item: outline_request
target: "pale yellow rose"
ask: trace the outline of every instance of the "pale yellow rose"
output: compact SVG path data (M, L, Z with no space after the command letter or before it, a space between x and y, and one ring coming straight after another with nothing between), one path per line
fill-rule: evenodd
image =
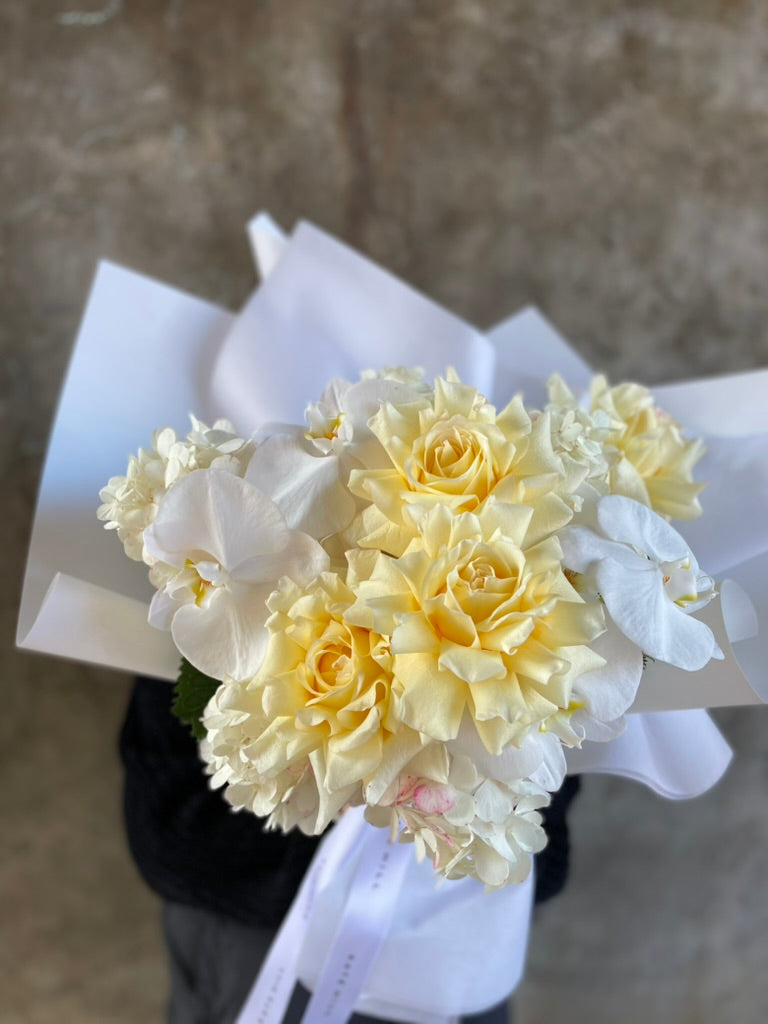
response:
M698 496L704 485L693 481L693 467L705 451L701 439L688 441L683 436L680 424L655 405L653 397L648 389L636 383L623 383L611 388L603 375L593 378L591 389L592 412L602 411L610 417L614 429L608 441L617 448L622 457L611 469L609 479L611 493L632 497L669 519L691 520L702 514Z
M529 503L548 517L546 529L550 531L567 522L571 512L553 494L563 482L563 464L551 447L551 432L545 416L533 424L518 395L499 413L480 393L454 379L436 379L434 397L404 405L384 404L368 424L391 460L391 468L351 471L349 490L370 502L349 536L352 542L400 556L416 532L410 510L441 504L455 513L477 511L491 495L510 503ZM552 501L539 507L538 498L552 494Z
M598 600L587 602L576 593L561 569L561 548L554 536L530 543L529 529L533 519L533 509L488 500L480 512L455 515L442 505L421 514L417 535L397 560L384 554L350 555L350 581L359 598L347 614L348 619L392 638L392 710L399 720L436 742L455 739L464 713L468 709L487 750L498 755L508 743L519 745L529 731L543 727L552 716L569 707L574 680L581 674L604 663L587 645L605 629L602 609Z
M308 757L297 758L286 767L270 774L260 770L248 756L247 751L254 738L260 736L269 724L263 709L261 691L249 683L226 680L218 689L208 704L203 717L206 735L200 745L200 753L211 779L211 788L224 787L224 798L236 809L245 809L261 817L272 814L286 830L294 826L311 835L319 822L335 815L345 801L342 794L338 807L330 807L318 789ZM355 798L352 790L349 798Z
M309 759L321 794L348 793L361 785L383 789L422 744L420 737L391 718L391 658L389 638L347 620L345 612L355 597L338 575L323 572L305 591L285 577L267 603L272 614L267 624L270 634L265 660L251 685L260 690L266 726L244 749L244 754L257 770L273 777L304 757Z

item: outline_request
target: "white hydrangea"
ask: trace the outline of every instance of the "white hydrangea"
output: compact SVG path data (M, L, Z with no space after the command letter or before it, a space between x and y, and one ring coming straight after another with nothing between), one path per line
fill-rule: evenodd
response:
M616 436L616 430L610 416L601 408L590 412L581 407L573 394L559 375L555 374L548 381L549 404L545 407L550 419L553 449L566 461L586 469L586 478L592 482L607 481L611 470L619 459L619 452L610 440Z
M390 828L393 841L414 842L418 859L430 858L438 873L447 878L476 877L490 889L523 881L530 872L533 854L543 849L547 841L539 810L550 803L550 795L546 790L527 779L505 782L483 777L467 756L447 756L444 747L434 744L413 760L406 771L399 776L377 804L366 809L366 819L373 825ZM420 773L425 768L430 772L427 776Z
M432 391L431 386L425 379L425 373L423 367L390 366L379 370L371 369L362 370L361 380L390 380L403 384L420 393L426 394Z

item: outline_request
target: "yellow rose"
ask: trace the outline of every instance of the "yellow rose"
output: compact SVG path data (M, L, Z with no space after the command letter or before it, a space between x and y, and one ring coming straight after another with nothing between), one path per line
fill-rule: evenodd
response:
M313 768L308 757L295 757L284 767L266 771L247 753L255 738L261 736L269 723L262 706L262 692L249 682L228 680L220 686L207 706L203 719L207 734L200 746L200 753L211 779L211 788L225 787L224 798L236 809L246 809L259 816L271 815L268 825L286 828L297 827L307 834L318 832L337 814L343 805L358 796L354 789L333 796L318 789Z
M533 424L518 395L500 414L478 391L455 380L436 379L434 398L399 406L384 404L369 424L391 461L390 468L352 470L348 487L355 494L372 503L359 518L351 537L354 543L400 555L416 532L409 509L440 504L456 513L477 511L490 496L512 503L531 502L556 488L562 476L562 462L552 450L548 422ZM560 522L549 521L548 530L567 521L569 513L561 501L546 507L550 516L557 505Z
M418 533L400 558L351 556L351 580L359 599L347 614L348 618L392 638L392 709L401 722L437 742L456 738L464 711L469 711L485 746L492 753L499 754L508 743L520 744L528 731L542 727L554 715L569 707L573 681L581 674L605 663L587 645L604 630L603 610L597 600L588 603L577 594L562 571L560 545L554 537L528 542L533 509L489 500L479 512L455 515L443 506L435 506L418 518Z
M600 410L610 416L614 429L608 441L617 448L622 456L609 473L610 492L633 498L668 518L691 520L702 514L698 496L704 485L692 481L693 468L704 452L704 443L699 439L688 441L683 437L680 425L671 417L656 406L649 390L639 384L625 383L610 388L605 377L600 375L593 379L591 387L591 405L593 413Z
M267 603L272 614L267 624L270 634L265 660L252 684L262 690L262 706L268 725L245 749L245 754L258 769L272 776L296 761L308 756L316 777L318 788L326 793L344 793L361 785L384 788L422 744L419 736L390 719L392 658L388 638L349 621L345 614L355 597L344 582L334 573L324 573L304 591L285 577Z

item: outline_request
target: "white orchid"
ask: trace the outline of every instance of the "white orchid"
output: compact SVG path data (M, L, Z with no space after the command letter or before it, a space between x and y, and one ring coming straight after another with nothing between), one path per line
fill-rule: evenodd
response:
M410 402L419 399L419 392L399 379L377 378L365 379L355 383L339 378L331 382L319 402L310 404L306 412L308 429L303 431L299 427L280 426L256 448L245 477L271 496L292 528L300 529L319 539L341 531L351 522L357 510L357 504L347 487L350 468L375 468L387 463L386 455L368 426L368 422L383 402Z
M700 670L710 659L723 657L710 628L690 614L708 602L715 594L713 580L701 572L685 540L663 518L641 503L621 495L609 495L599 499L595 508L596 522L594 528L576 525L565 528L560 535L564 567L591 579L613 621L622 633L650 657L689 671Z
M164 497L154 521L144 535L144 544L156 563L152 571L153 581L159 588L150 606L150 624L170 631L181 654L203 672L215 678L245 679L256 673L266 646L267 598L284 574L303 586L328 567L328 557L318 543L306 534L289 529L275 504L250 483L230 473L214 469L197 471L181 479Z

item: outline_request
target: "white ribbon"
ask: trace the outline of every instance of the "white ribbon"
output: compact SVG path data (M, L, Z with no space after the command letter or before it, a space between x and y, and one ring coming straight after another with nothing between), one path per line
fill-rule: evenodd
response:
M409 1024L449 1024L460 1015L479 1012L506 999L518 985L524 972L534 888L533 872L524 883L487 893L480 882L470 878L439 885L429 864L417 863L410 844L390 845L388 831L368 826L359 807L348 811L321 844L241 1012L236 1024L281 1024L297 980L314 993L301 1024L343 1024L354 1011Z
M302 1024L344 1024L350 1017L392 924L398 895L405 876L405 870L413 853L411 845L389 843L386 831L369 827L361 838L362 852L340 923L332 943L319 980L302 1020Z
M345 856L352 856L360 833L360 817L353 813L346 813L321 843L281 926L238 1018L236 1024L280 1024L284 1015L297 981L299 956L307 934L308 924L314 905L317 888L336 872Z
M302 1024L345 1024L352 1013L391 926L398 897L413 850L410 845L390 843L388 831L366 825L359 808L347 812L319 847L237 1020L237 1024L280 1024L297 983L300 954L306 940L317 891L337 873L345 859L359 855L343 913L323 966L320 978L302 1019Z

